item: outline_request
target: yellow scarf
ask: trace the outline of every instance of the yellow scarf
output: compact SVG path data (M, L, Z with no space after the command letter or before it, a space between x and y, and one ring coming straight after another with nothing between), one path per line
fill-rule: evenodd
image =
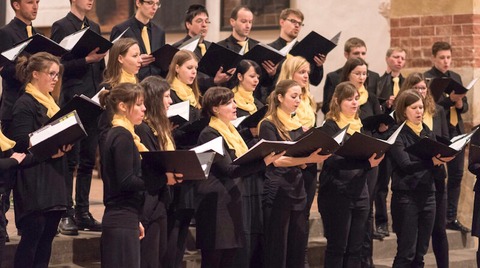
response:
M126 129L131 133L134 140L134 142L139 152L145 152L149 151L146 147L146 146L141 143L140 138L134 131L134 125L124 116L116 114L114 114L112 122L111 122L113 127L122 127Z
M423 118L423 123L425 123L427 125L429 129L433 131L433 118L432 114L431 114L427 112L425 112Z
M359 94L359 102L360 106L366 103L368 100L369 95L367 90L365 88L363 84L358 90Z
M242 155L249 150L243 139L238 132L234 126L230 123L227 125L221 120L213 115L210 119L209 126L216 130L220 133L227 143L230 149L235 150L235 155L238 157Z
M248 112L251 114L255 113L257 110L257 108L254 102L254 99L253 92L250 92L244 89L243 86L239 85L232 90L234 94L234 99L238 108L239 108Z
M135 75L133 74L131 74L122 69L119 83L131 83L135 84L137 83L137 79Z
M4 135L2 131L0 131L0 148L2 152L4 152L13 148L16 143L16 142L9 139Z
M302 96L299 106L296 111L296 115L303 126L310 128L314 126L316 121L316 119L314 109L311 104L311 99L308 92Z
M188 100L191 106L195 107L196 108L200 108L200 106L196 98L195 97L193 90L190 86L182 82L177 78L175 77L171 85L171 89L177 94L180 99L184 101Z
M168 135L165 135L167 140L166 139L167 145L166 143L166 148L163 149L166 151L174 151L175 149L174 143L172 141ZM146 118L144 118L144 122L148 125L154 135L154 136L158 137L158 133L154 126L151 122L151 121Z
M413 124L411 121L407 120L406 121L406 125L413 130L416 135L419 136L420 136L420 134L423 129L423 125L421 123L417 125Z
M277 107L276 113L277 111L277 116L280 121L285 127L287 131L290 131L295 130L303 126L296 115L293 116L293 118L291 114L288 114L280 108ZM272 120L271 116L266 117L271 121L273 121Z
M359 118L355 118L355 114L354 116L348 116L340 112L339 117L339 118L336 122L339 127L343 128L349 124L349 128L347 130L348 135L352 135L356 132L361 132L361 128L364 126Z
M49 94L46 95L39 91L33 84L29 83L28 83L25 88L25 92L31 95L41 104L45 107L47 108L47 116L50 118L54 115L60 110L59 106L55 103L55 101L51 95Z

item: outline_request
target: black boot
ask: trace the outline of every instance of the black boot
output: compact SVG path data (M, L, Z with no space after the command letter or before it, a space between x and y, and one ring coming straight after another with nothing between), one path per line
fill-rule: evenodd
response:
M66 235L78 235L78 228L72 216L65 216L67 217L62 217L58 228L61 234Z
M78 229L82 230L95 231L102 231L102 227L101 223L94 219L94 218L90 212L84 212L80 213L76 213L75 216L75 221L78 227Z

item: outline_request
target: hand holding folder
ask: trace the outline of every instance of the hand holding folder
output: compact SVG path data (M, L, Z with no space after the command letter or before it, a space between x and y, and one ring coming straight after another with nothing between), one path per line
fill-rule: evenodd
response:
M301 56L312 64L316 64L314 57L320 54L325 56L332 50L337 46L341 33L341 32L338 33L330 40L315 32L316 31L312 31L304 38L290 50L290 54L294 56Z
M448 77L439 77L437 78L433 78L430 82L429 87L433 97L436 102L438 101L443 94L452 94L452 92L459 95L467 93L475 84L479 78L475 78L465 87L461 84L454 80Z

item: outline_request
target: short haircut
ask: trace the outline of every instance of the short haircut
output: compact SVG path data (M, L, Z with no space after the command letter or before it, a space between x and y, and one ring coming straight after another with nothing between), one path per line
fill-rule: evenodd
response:
M287 19L290 14L292 14L300 18L302 22L304 19L304 15L299 9L289 8L285 8L287 9L283 9L280 14L280 19L285 20Z
M198 4L192 4L194 5L190 5L186 11L185 24L188 23L186 22L192 23L193 19L194 18L198 15L204 13L208 16L207 17L209 16L207 9L206 10L205 6Z
M238 15L238 12L243 9L247 10L248 11L252 12L250 8L248 6L244 5L242 5L235 7L232 11L230 17L232 19L236 20Z
M343 66L340 78L341 83L342 82L349 81L349 77L351 73L356 67L365 65L367 68L367 72L368 70L368 65L365 60L364 60L361 58L352 58L348 60L347 60L344 66Z
M212 87L208 89L205 93L203 97L202 104L202 114L205 116L216 116L213 110L213 107L218 107L218 106L227 104L230 100L234 98L234 92L230 89L225 87L221 87L217 86L218 87Z
M394 52L406 52L405 49L404 49L400 47L391 47L387 50L386 55L386 57L390 57L393 53Z
M361 39L356 37L352 37L345 42L344 49L345 52L350 53L353 47L354 48L361 47L365 47L366 49L366 45L365 42Z
M451 51L452 50L451 46L448 42L440 41L436 41L432 46L432 55L435 57L438 52L442 50L447 50Z
M395 102L395 114L396 120L399 124L403 122L407 119L406 116L405 112L407 107L420 100L421 100L423 104L423 99L417 91L412 89L409 89L402 92L396 97Z

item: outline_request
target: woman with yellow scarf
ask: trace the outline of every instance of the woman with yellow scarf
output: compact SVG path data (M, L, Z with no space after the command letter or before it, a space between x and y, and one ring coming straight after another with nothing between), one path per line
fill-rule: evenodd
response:
M16 227L23 233L15 255L14 267L47 267L50 258L52 242L57 230L61 215L66 211L67 201L65 181L66 171L66 158L63 154L70 150L72 146L63 146L52 158L42 162L34 162L19 172L13 189ZM60 74L60 62L58 58L48 53L40 52L28 58L22 56L17 60L16 71L17 76L25 85L25 93L19 97L13 108L12 124L10 129L11 137L15 143L13 150L17 152L28 153L30 133L40 128L60 109L50 94L54 89Z
M363 160L346 158L336 155L325 161L319 178L320 184L318 195L318 207L321 214L327 241L327 246L324 267L358 267L363 260L362 249L367 229L367 221L370 210L369 194L367 186L367 180L384 157L377 158L375 153L368 159ZM356 132L362 132L362 124L359 118L360 100L359 92L355 85L349 82L341 82L335 89L330 105L330 109L326 116L326 120L321 129L332 136L348 125L347 139Z
M307 165L321 163L331 155L319 155L320 148L306 157L282 157L275 161L273 165L266 167L263 201L265 248L265 267L303 267L305 263L305 248L308 237L306 214L307 195L304 185L305 178L302 171ZM264 120L259 123L259 138L274 141L291 141L296 139L304 133L302 124L294 114L301 103L302 90L299 84L292 80L283 80L277 84L269 99L269 109Z
M201 133L198 140L198 144L202 144L219 137L223 137L225 154L212 164L208 179L200 182L197 188L199 202L196 214L197 237L196 238L197 248L201 249L202 257L202 267L232 267L233 260L239 249L245 246L245 240L242 216L242 201L240 191L234 179L252 174L261 171L281 155L267 155L263 161L258 161L242 166L232 164L232 160L246 153L248 148L240 135L230 121L236 119L236 106L233 93L230 89L222 87L212 87L205 92L202 105L204 114L210 116L210 123Z
M414 72L407 77L400 90L399 94L409 89L414 89L423 97L424 106L423 123L434 133L436 137L441 137L449 141L449 136L448 123L446 118L445 111L441 105L435 103L434 99L422 73ZM432 236L432 247L436 259L437 267L441 268L448 267L449 261L449 249L446 231L447 195L447 190L445 187L445 178L439 178L434 181L435 185L435 194L436 208L435 221Z

